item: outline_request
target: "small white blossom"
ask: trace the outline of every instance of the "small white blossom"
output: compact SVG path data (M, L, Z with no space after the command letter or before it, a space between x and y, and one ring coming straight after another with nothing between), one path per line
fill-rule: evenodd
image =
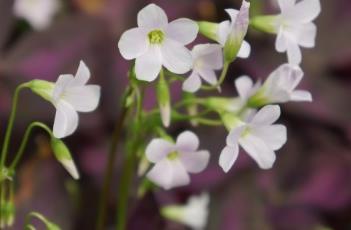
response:
M14 13L17 17L22 18L28 21L33 28L37 30L42 30L46 28L51 24L52 20L55 15L60 9L61 5L59 0L15 0L14 5Z
M138 27L128 30L122 35L118 44L119 49L123 57L128 60L136 59L135 66L136 77L140 80L142 80L150 82L156 79L162 67L163 66L173 73L179 74L183 74L189 71L192 65L192 59L190 51L185 46L194 41L198 32L198 26L194 21L184 18L178 19L168 23L168 19L166 14L161 8L154 4L149 4L138 13Z
M169 141L159 138L153 139L146 148L146 156L150 162L156 163L154 166L148 173L146 177L156 184L165 189L169 189L180 186L186 185L190 183L190 178L189 173L198 173L203 171L206 167L209 161L209 152L204 150L197 150L199 146L199 139L195 134L189 131L185 131L178 136L175 144Z
M261 109L251 118L246 122L232 129L226 139L226 146L222 151L219 160L219 164L225 172L228 172L238 157L239 149L239 145L256 161L260 168L265 169L270 169L275 161L276 157L274 152L282 147L285 143L287 139L287 131L285 125L272 124L280 117L280 107L276 105L267 105Z
M217 79L216 75L215 70L220 70L223 66L223 59L222 46L215 44L202 44L194 46L192 52L193 62L192 73L183 84L183 90L189 92L196 92L200 88L202 84L201 79L205 80L207 82L212 85L214 85L217 83Z
M220 23L217 31L218 41L224 48L227 42L231 40L233 44L239 43L241 46L238 52L237 56L243 58L249 57L251 50L249 43L243 40L247 32L248 27L249 23L249 11L250 3L244 0L241 7L239 11L234 9L227 9L226 11L229 15L231 20L224 21Z
M280 66L270 74L262 86L260 82L258 82L254 85L252 81L249 77L245 76L238 78L235 82L236 88L244 105L250 99L262 104L282 103L290 101L312 101L312 97L309 91L301 90L296 90L296 88L301 81L303 77L303 72L300 67L288 64L284 64Z
M96 85L86 85L90 77L90 72L85 63L81 61L79 67L75 76L69 74L61 75L55 84L52 94L51 100L56 108L55 120L53 129L54 137L61 138L71 135L77 128L79 119L77 112L91 112L97 108L100 98L100 86Z
M185 205L174 205L166 206L161 209L161 214L166 218L183 224L195 230L201 230L205 229L207 223L209 211L209 207L210 197L208 193L204 193L198 196L191 196Z
M320 14L321 10L320 1L318 0L304 0L296 2L296 0L278 0L279 5L281 10L281 14L275 19L277 37L275 45L277 52L287 52L288 58L289 63L294 64L300 64L302 59L300 47L311 48L315 47L315 42L317 30L316 25L312 21Z
M59 76L58 80L54 83L42 80L35 80L31 81L29 86L33 92L37 94L53 104L56 108L56 112L53 130L53 133L56 138L63 138L72 134L77 128L79 120L78 113L76 112L91 112L97 108L100 98L100 86L96 85L86 85L90 77L90 71L83 61L81 61L79 67L75 76L68 74L64 74Z

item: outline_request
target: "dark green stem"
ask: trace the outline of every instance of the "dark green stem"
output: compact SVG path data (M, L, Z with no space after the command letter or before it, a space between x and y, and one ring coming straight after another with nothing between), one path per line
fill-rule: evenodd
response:
M6 157L8 153L8 149L11 136L12 132L17 109L18 100L20 91L25 88L28 87L28 83L25 83L20 85L16 88L13 100L12 108L8 124L6 131L4 140L2 148L0 164L0 169L2 169L5 165Z
M97 222L96 229L99 230L103 230L105 225L106 219L106 212L107 200L109 196L110 189L113 176L113 172L118 146L122 131L124 123L126 119L129 109L126 105L126 101L129 97L132 92L129 86L123 96L122 103L122 110L119 115L116 121L114 130L113 132L111 145L109 151L106 169L104 175L104 179L103 186L100 197L99 202Z

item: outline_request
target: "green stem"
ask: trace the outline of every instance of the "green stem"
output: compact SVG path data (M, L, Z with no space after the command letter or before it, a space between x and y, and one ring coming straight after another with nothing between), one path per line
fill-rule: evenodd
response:
M136 108L136 122L133 131L132 131L134 136L131 142L129 143L128 148L129 151L127 152L125 165L124 165L120 184L118 198L117 213L117 217L116 230L125 230L126 228L128 213L128 202L130 189L130 185L132 180L134 171L137 153L139 146L138 144L142 134L140 133L143 116L142 109L144 94L143 90L140 91L136 85L136 92L137 97Z
M122 102L122 110L119 115L116 121L114 130L113 132L111 145L109 151L106 169L104 175L104 179L103 186L99 201L98 213L96 229L99 230L105 229L104 228L106 220L106 211L107 201L109 194L110 189L113 176L113 172L117 151L118 145L121 135L124 124L130 107L126 107L126 101L133 92L130 87L128 87L123 97Z
M230 65L230 62L226 61L223 66L223 67L220 77L218 81L215 85L209 86L202 86L201 89L206 90L215 90L219 87L221 86L225 79Z
M28 142L29 137L33 129L34 128L36 127L44 129L50 136L51 138L53 135L51 129L46 125L40 122L32 122L27 128L21 143L18 151L16 154L15 158L11 164L9 170L12 171L16 168L17 165L23 154Z
M28 83L25 83L20 85L16 88L13 100L12 108L8 124L5 135L4 142L2 148L0 164L0 169L2 169L4 167L6 159L6 157L8 153L8 149L11 136L12 132L17 109L18 100L20 91L25 88L28 87Z

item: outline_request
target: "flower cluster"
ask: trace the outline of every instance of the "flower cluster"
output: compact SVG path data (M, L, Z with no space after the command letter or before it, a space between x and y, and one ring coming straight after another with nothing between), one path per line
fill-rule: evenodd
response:
M189 19L178 19L169 23L166 13L155 4L148 5L138 13L138 26L123 33L118 44L121 55L128 60L135 60L132 77L139 81L153 82L159 77L157 84L157 98L159 102L159 115L163 124L153 123L155 134L161 136L151 140L145 150L145 156L142 161L147 180L165 189L169 189L190 184L189 173L201 173L209 163L210 154L207 150L198 151L199 139L193 132L188 131L182 132L174 142L163 128L179 120L189 120L192 124L215 125L223 125L229 132L219 158L219 164L225 173L232 168L239 154L239 146L263 169L271 169L276 159L276 152L287 142L287 127L276 123L282 113L278 104L291 101L302 102L312 102L312 95L308 91L297 89L303 77L304 73L298 65L301 61L301 52L299 47L314 47L317 27L311 22L320 12L319 0L304 0L297 3L293 0L278 0L281 11L280 15L259 16L249 19L250 3L244 0L239 10L227 9L230 20L217 23L202 21L196 22ZM235 86L238 93L238 97L199 97L195 93L201 90L218 90L226 77L229 66L237 58L249 58L252 46L245 40L249 25L266 32L277 34L276 49L280 52L288 52L288 63L281 65L269 75L263 83L259 81L255 83L246 75L235 80ZM185 92L183 100L173 107L170 102L169 84L177 80L182 81L182 88ZM194 44L192 49L188 50L188 45L194 42L199 33L214 43ZM170 208L163 212L166 218L170 216L176 221L182 220L174 212L177 208ZM219 119L214 119L206 114L215 112ZM145 165L145 159L152 163L149 171ZM191 113L184 114L178 109L183 107ZM218 78L217 71L222 71ZM195 230L203 227L193 227Z
M312 96L310 92L298 88L304 74L299 65L302 59L300 47L314 48L316 35L316 26L313 22L320 12L320 0L278 0L281 11L279 15L270 15L250 17L250 2L243 0L240 9L226 9L230 19L218 23L181 18L170 22L164 10L154 4L147 5L137 14L137 27L130 29L123 33L118 43L119 52L127 60L133 61L129 74L129 83L123 96L122 114L116 128L116 137L110 154L115 154L120 130L126 125L126 163L123 169L120 192L118 229L124 229L129 187L132 178L135 161L140 160L139 176L143 177L139 189L140 193L160 187L166 190L187 185L191 182L191 174L204 172L210 161L210 153L206 150L199 150L200 141L196 134L191 131L182 131L175 140L167 133L166 128L179 121L189 121L192 125L223 126L229 132L223 143L224 147L219 155L219 166L226 173L232 168L239 154L240 147L256 162L261 169L270 169L275 164L276 152L287 142L287 129L284 125L276 123L281 115L280 103L294 102L312 102ZM0 225L12 225L14 217L14 208L12 200L11 180L16 166L24 151L29 134L34 127L42 128L49 134L54 155L76 180L80 177L69 150L62 139L75 133L79 122L79 112L93 112L100 102L100 86L87 84L92 74L82 60L75 75L67 74L60 75L56 83L40 80L34 80L18 86L14 99L14 106L10 118L2 150L0 165L0 192L9 193L6 205L0 205L0 214L6 214L6 219L0 217ZM254 82L249 76L242 76L235 80L235 86L238 96L232 97L209 96L205 97L197 95L198 90L218 92L226 77L230 66L237 58L248 58L251 53L251 45L245 40L249 26L270 33L277 34L275 46L278 52L287 52L288 62L279 66L263 81ZM41 122L34 122L29 126L15 159L9 167L5 165L16 109L18 94L22 88L28 88L52 104L56 110L53 130ZM209 195L205 193L198 197L192 197L185 206L179 205L164 206L160 212L165 218L183 223L194 229L201 229L205 227L208 213ZM17 16L26 19L37 29L45 28L60 7L56 0L15 0L14 11ZM142 82L155 82L156 95L159 107L147 112L143 108L144 89L148 86ZM178 81L182 82L183 98L173 106L170 90L172 83ZM210 40L206 44L193 44L199 34ZM48 225L56 226L39 214L32 215ZM105 196L109 190L110 179L106 178ZM106 175L113 171L113 163L108 166ZM145 140L150 140L149 144L145 144Z

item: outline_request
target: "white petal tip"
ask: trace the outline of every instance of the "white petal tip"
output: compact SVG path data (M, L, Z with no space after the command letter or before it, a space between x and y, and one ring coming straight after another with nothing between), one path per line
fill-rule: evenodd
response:
M76 180L78 180L80 177L77 169L75 164L73 160L61 160L61 162L64 167L72 177Z

